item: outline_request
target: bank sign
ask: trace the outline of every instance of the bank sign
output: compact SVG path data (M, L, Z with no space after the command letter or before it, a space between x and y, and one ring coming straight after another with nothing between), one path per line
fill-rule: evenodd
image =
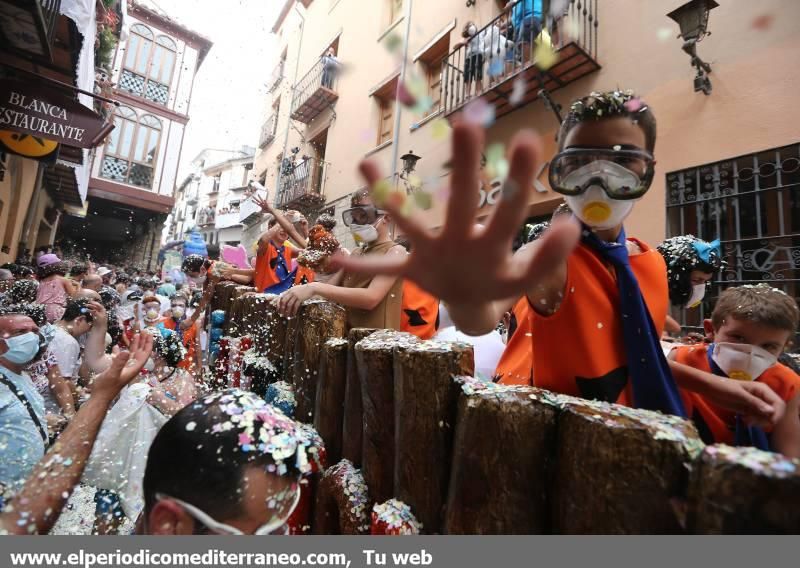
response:
M0 130L9 130L52 141L82 148L91 148L101 143L113 128L113 123L105 124L102 117L66 94L44 84L5 78L0 84Z

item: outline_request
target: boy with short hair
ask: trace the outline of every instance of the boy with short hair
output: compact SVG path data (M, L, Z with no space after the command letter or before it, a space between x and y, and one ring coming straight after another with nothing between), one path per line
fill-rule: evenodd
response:
M796 301L784 292L764 284L754 286L741 286L728 289L721 294L710 319L704 322L706 334L712 341L711 345L681 346L674 349L670 357L680 363L720 376L743 381L756 381L768 385L786 404L786 414L775 425L768 440L760 439L762 432L749 430L739 416L694 393L687 393L687 409L706 443L721 443L741 445L757 445L793 457L800 457L800 376L777 360L797 329L800 313Z
M178 368L185 369L194 374L199 373L202 367L201 356L201 352L198 339L199 335L199 326L195 321L187 330L181 324L185 321L191 321L191 317L187 314L187 300L185 296L181 294L173 294L170 298L171 312L168 317L164 317L160 320L159 325L167 329L174 331L178 336L187 353L178 365Z

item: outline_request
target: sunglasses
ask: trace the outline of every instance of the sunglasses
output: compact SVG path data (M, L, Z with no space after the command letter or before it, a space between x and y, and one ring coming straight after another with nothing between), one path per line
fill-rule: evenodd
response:
M366 225L374 223L380 215L386 215L386 211L377 208L373 206L359 206L348 209L342 212L342 218L345 226L350 226L351 224Z
M155 498L159 501L164 500L170 500L181 506L191 517L214 533L224 535L235 535L240 536L247 535L243 531L225 523L218 522L209 515L200 509L184 501L165 494L157 493ZM295 495L294 500L288 512L284 518L273 518L268 522L258 527L252 534L255 536L263 536L273 534L278 529L284 526L295 510L299 502L301 495L300 488L298 484L295 488Z
M628 200L641 198L649 189L654 175L654 158L648 151L634 149L583 148L573 148L558 153L550 163L549 180L551 187L555 192L568 196L576 196L585 192L590 185L599 185L610 198L618 200Z

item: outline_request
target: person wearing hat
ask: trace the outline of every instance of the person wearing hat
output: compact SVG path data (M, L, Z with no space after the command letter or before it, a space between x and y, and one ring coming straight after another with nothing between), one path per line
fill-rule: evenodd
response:
M45 311L48 322L53 323L59 321L63 315L67 299L76 295L78 291L76 284L65 277L67 273L67 266L54 254L42 254L37 260L39 284L36 302L45 306Z
M109 286L111 282L113 275L113 271L109 268L105 266L100 266L97 271L97 275L102 278L102 282L104 286Z

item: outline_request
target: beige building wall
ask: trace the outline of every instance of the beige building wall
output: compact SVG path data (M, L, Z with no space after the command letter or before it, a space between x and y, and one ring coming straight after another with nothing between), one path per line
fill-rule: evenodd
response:
M6 155L3 164L5 169L2 181L0 181L0 264L14 261L17 256L26 217L33 195L39 184L39 162L14 155Z
M595 89L630 88L640 93L657 115L659 135L656 147L657 171L651 191L640 201L628 222L628 233L655 244L665 237L665 173L672 171L800 141L800 106L796 101L800 85L800 36L796 24L800 19L800 2L769 0L758 2L725 2L711 12L709 27L713 34L698 45L699 56L713 64L711 96L692 92L693 71L677 37L678 26L665 15L684 1L636 2L628 0L604 0L598 4L598 60L603 69L552 93L555 100L567 108L570 101ZM281 111L275 141L257 155L255 172L260 175L266 168L268 188L275 190L278 159L286 132L295 64L299 54L298 81L316 62L328 45L339 35L338 56L346 68L339 78L335 120L326 110L308 126L297 122L289 130L287 149L299 145L302 153L311 153L308 142L327 127L328 133L325 160L330 163L324 188L327 203L335 202L363 185L355 167L366 155L378 161L388 175L402 166L391 167L392 144L376 147L378 106L368 94L399 69L399 62L385 47L388 35L405 32L405 21L401 18L388 25L389 0L314 0L305 11L305 24L300 45L299 19L292 11L282 25L279 54L287 48L286 78L273 96L281 96ZM458 41L466 20L484 26L499 12L497 1L479 0L469 9L463 0L414 1L409 50L410 59L438 35L449 30L451 49ZM403 108L399 137L398 156L410 150L422 157L415 173L428 183L447 172L442 166L449 158L449 145L431 135L431 120L414 129L421 117ZM487 142L509 142L514 132L523 126L534 128L542 134L546 160L555 153L556 120L538 99L499 119L487 132ZM548 214L561 199L549 190L531 195L530 214ZM766 13L775 16L767 31L754 28L753 20ZM431 211L421 214L434 226L441 222L441 202ZM410 63L408 72L423 73L422 64ZM539 178L547 188L546 169Z

